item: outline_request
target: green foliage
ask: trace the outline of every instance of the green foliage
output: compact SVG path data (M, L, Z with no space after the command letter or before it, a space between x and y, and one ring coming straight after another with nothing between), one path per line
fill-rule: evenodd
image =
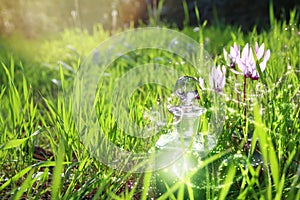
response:
M91 34L86 30L76 29L67 29L62 32L59 38L49 40L45 40L42 44L34 59L38 63L44 63L46 66L51 67L58 69L59 61L65 63L66 69L68 65L72 67L69 70L76 68L78 63L78 59L82 59L86 56L98 45L110 36L108 31L104 31L103 27L99 24L94 26L92 34Z

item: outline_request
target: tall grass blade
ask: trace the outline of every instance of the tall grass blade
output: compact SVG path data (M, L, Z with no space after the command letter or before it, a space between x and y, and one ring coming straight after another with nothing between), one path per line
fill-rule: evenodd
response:
M222 188L219 196L219 200L223 200L227 198L226 197L229 191L234 179L236 172L236 166L232 165L231 165L228 170L226 177L224 181L223 186Z
M23 183L20 188L15 194L15 195L11 198L15 200L16 199L21 199L21 198L25 191L32 187L32 176L34 172L34 170L32 170L28 173L27 177Z
M0 150L6 150L17 147L25 143L29 138L24 138L22 139L17 139L11 140L0 146Z
M147 198L148 191L150 186L152 174L152 172L149 172L145 173L144 177L143 186L143 190L141 199L146 200Z
M63 141L61 140L59 144L58 149L55 165L53 176L52 186L51 199L54 200L59 199L60 195L61 187L62 186L61 183L63 166L63 162L64 158L63 157L65 153L65 149Z
M7 186L23 177L25 174L29 172L32 168L32 166L30 166L22 170L15 175L11 178L7 180L4 184L0 186L0 191L1 191L7 187Z
M259 139L260 148L265 164L266 169L267 167L268 176L272 178L274 182L276 189L279 189L279 166L276 154L276 152L273 146L272 140L270 136L266 130L267 130L261 118L259 105L257 103L254 109L254 118L256 123L255 126L255 131L254 135L257 135ZM269 184L268 191L268 198L271 198L271 194L272 194L271 190L272 186L271 180L267 183Z

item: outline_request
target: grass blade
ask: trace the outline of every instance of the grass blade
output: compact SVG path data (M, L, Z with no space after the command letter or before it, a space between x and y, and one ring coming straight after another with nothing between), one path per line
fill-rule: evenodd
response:
M223 200L227 198L226 197L233 182L234 176L235 178L236 171L236 167L232 165L229 168L228 172L227 173L226 179L224 180L223 187L221 191L219 196L219 200Z
M10 183L11 185L11 183L16 181L22 177L32 169L32 166L30 166L22 170L7 181L2 185L0 187L0 191L1 191L6 188Z
M6 150L17 147L21 145L26 142L29 138L23 138L21 139L17 139L11 140L0 146L0 150Z
M63 141L61 139L61 141L58 148L59 148L57 154L53 176L52 190L51 195L51 199L54 200L59 199L61 188L61 175L63 168L63 156L65 152Z
M27 189L32 187L32 176L34 172L34 170L31 170L27 176L26 180L23 183L20 188L15 194L12 198L13 199L21 199L21 198L23 194Z
M143 190L141 199L147 199L147 196L148 190L150 186L152 174L152 172L149 172L145 173L143 184L144 189Z

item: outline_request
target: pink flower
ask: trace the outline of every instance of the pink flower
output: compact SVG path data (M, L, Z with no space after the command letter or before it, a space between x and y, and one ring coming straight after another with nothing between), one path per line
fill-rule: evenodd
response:
M222 67L222 70L220 66L217 67L213 66L211 71L210 78L210 83L211 89L217 90L215 91L218 93L220 93L224 87L225 86L226 74L226 69L224 65Z
M255 46L255 51L257 60L260 60L264 55L264 58L262 62L260 64L261 71L264 71L266 67L266 64L270 57L270 50L266 50L268 51L264 52L264 43L259 47L258 43L256 41Z
M234 62L235 64L237 57L238 59L240 55L240 51L236 43L235 42L233 47L230 47L230 55L229 56L233 63Z
M223 51L224 57L228 66L230 66L230 68L234 68L235 70L235 64L240 55L240 51L236 43L235 42L233 47L230 47L230 53L229 55L225 49L223 49Z
M253 52L251 48L248 43L247 43L243 49L242 52L241 57L237 57L236 62L240 71L241 72L239 72L234 69L232 69L233 72L237 74L241 74L245 76L243 77L249 78L253 80L258 80L259 76L257 69L255 57L254 58ZM259 47L257 42L256 41L255 48L255 53L257 61L261 60L262 56L263 57L265 58L259 64L261 72L265 71L267 61L269 60L270 56L270 49L265 52L264 51L264 44L263 44Z
M255 46L255 51L257 59L258 60L260 60L262 57L264 53L264 43L259 47L258 43L256 41Z
M238 74L243 74L246 78L250 78L255 70L256 70L256 65L253 54L252 50L247 43L246 46L243 48L241 57L237 58L237 60L238 68L239 68L241 72L234 72Z

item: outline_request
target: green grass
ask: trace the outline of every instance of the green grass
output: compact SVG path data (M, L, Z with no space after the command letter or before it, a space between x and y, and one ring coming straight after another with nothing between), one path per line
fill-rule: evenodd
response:
M297 15L292 12L290 22L272 20L272 28L259 33L255 30L246 34L233 27L201 27L201 32L194 32L192 27L185 27L182 32L202 42L217 64L224 63L222 56L223 48L228 49L235 42L242 46L247 43L264 42L266 47L271 50L271 57L266 70L257 82L248 82L248 93L260 92L256 89L259 84L268 90L258 97L252 97L253 104L248 107L249 120L245 126L240 126L243 116L236 103L230 100L226 102L226 119L218 145L201 163L196 170L183 180L170 180L159 177L158 172L140 173L124 172L110 168L89 154L82 142L75 126L72 114L72 90L75 72L92 48L110 36L98 26L91 35L86 32L67 30L58 38L43 42L40 51L29 58L23 58L21 63L18 57L6 52L1 52L0 84L0 196L5 199L12 198L40 199L44 198L61 199L149 199L198 199L202 198L221 199L300 199L300 193L300 124L300 89L300 57L300 26L295 24ZM125 55L117 60L108 70L110 77L105 78L100 82L106 87L101 87L98 95L99 101L97 105L98 119L110 141L128 150L142 151L153 146L159 135L152 137L147 141L126 135L117 128L112 113L112 106L105 94L113 91L117 78L129 71L131 67L145 63L154 58L160 58L162 64L170 65L174 68L181 68L175 63L180 63L182 59L166 52L149 50L140 50ZM149 84L136 90L130 100L131 116L141 126L146 124L143 113L155 105L158 98L167 98L172 92L158 86ZM241 130L245 133L252 132L254 138L259 138L258 142L252 139L252 147L245 148L246 142L244 138L236 139L232 137L233 133ZM235 81L233 73L227 72L226 94L232 93ZM257 166L251 165L250 159L257 151L262 156L264 163ZM158 134L166 133L167 127ZM191 75L197 75L190 71L185 71ZM263 108L264 114L259 114Z

